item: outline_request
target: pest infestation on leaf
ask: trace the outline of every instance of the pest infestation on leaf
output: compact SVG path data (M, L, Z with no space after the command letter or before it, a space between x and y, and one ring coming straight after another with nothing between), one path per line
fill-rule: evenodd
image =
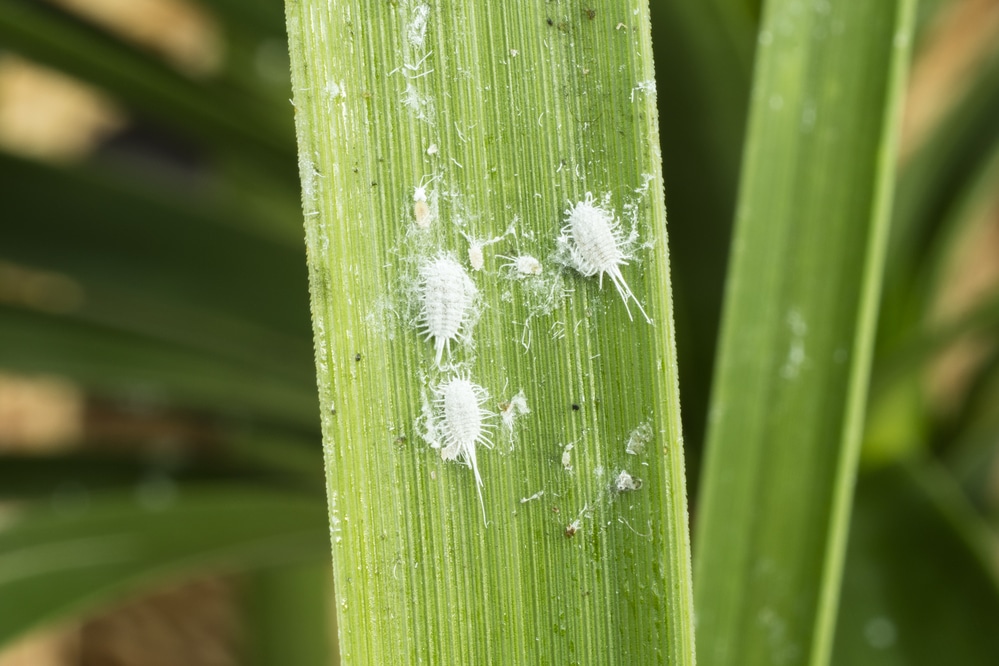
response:
M620 493L628 492L637 490L642 487L642 480L634 477L625 470L622 470L615 479L613 485L614 490Z
M450 342L467 332L477 291L474 283L460 264L448 256L441 256L423 264L419 270L420 330L427 340L433 340L435 349L435 363L439 366L445 349L450 350Z
M494 414L484 409L483 405L488 397L485 389L462 377L455 377L439 385L435 390L435 403L437 407L437 416L434 428L439 438L437 445L441 447L441 457L448 461L458 459L473 470L484 521L486 518L481 490L483 483L478 469L475 448L479 445L492 448L489 432L492 426L485 421Z
M427 180L425 176L414 189L413 197L414 207L414 218L416 226L422 229L427 229L433 221L433 211L428 200L427 188L438 178L435 176Z
M471 236L462 231L461 233L469 243L468 252L469 265L476 271L482 270L485 261L484 250L487 246L500 242L509 234L514 233L512 224L502 235L487 240Z
M623 300L630 320L632 317L627 301L633 300L648 323L652 323L641 304L630 289L621 272L621 267L627 265L631 257L627 251L629 240L621 230L620 223L613 213L597 203L592 194L587 192L585 198L566 210L566 223L558 240L560 245L568 250L569 265L585 277L599 276L601 289L604 275L609 277Z
M520 255L516 257L502 256L500 257L509 261L504 266L505 268L512 269L517 277L535 276L543 274L543 267L540 261L531 255Z

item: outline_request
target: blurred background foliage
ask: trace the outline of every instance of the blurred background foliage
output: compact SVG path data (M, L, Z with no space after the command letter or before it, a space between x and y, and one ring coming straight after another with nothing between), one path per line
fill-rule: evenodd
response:
M279 0L0 0L0 664L320 664L335 660L328 535L283 8ZM995 0L923 0L907 104L896 201L864 448L834 658L838 664L999 664L999 541L999 135L999 2ZM696 493L760 8L755 0L651 0L691 497Z

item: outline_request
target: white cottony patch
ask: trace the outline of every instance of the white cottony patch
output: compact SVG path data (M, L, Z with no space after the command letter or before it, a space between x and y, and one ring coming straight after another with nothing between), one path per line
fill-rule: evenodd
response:
M544 494L545 490L539 490L539 491L530 496L521 498L519 503L524 504L536 500L540 499Z
M426 4L421 4L414 8L411 19L407 28L407 39L415 48L423 48L430 11L430 7Z
M428 229L436 217L437 206L436 201L431 191L431 201L428 201L428 196L427 189L437 177L435 176L427 180L425 176L421 181L419 185L414 188L413 198L414 206L414 217L417 227L424 229Z
M587 192L584 200L576 203L566 211L567 223L563 229L557 243L566 255L570 266L586 277L598 276L601 288L603 275L609 276L624 302L630 319L631 313L627 302L633 299L648 323L652 322L624 279L620 269L632 258L627 251L627 247L634 239L625 236L617 219L612 212L597 204L591 193Z
M455 377L439 385L435 390L436 417L433 429L437 437L435 448L441 448L441 455L444 460L459 460L473 470L480 503L485 521L485 513L481 490L483 483L477 466L475 446L482 445L492 449L492 443L489 438L490 425L486 423L487 418L494 415L484 409L483 405L488 397L485 389L473 383L467 378Z
M402 104L411 110L416 118L429 124L433 124L435 116L435 109L432 98L422 94L412 82L407 82L406 88L402 96Z
M808 330L808 326L801 313L797 308L792 308L788 313L786 321L791 334L790 347L786 358L781 368L780 373L783 378L791 380L798 377L807 360L805 345L805 340Z
M654 95L656 94L656 83L654 79L638 82L631 92L631 101L634 101L636 93L646 93Z
M483 269L484 263L483 246L481 242L471 242L468 249L468 254L469 262L472 268L477 271Z
M463 334L468 334L473 305L477 295L477 289L463 267L450 257L442 256L422 264L420 271L419 293L421 304L420 319L421 333L425 335L427 340L433 339L435 348L435 362L439 367L445 347L450 351L450 342Z
M436 143L432 143L426 150L426 155L432 156L438 153L438 147Z
M302 192L303 207L306 213L311 213L317 210L316 201L319 173L311 159L303 152L299 156L299 167Z
M503 266L514 270L517 277L522 277L534 275L541 275L543 271L543 267L540 261L531 255L522 255L515 257L502 256L509 262Z
M638 490L642 485L641 479L632 477L627 471L622 470L615 480L613 486L616 491L620 493Z
M331 101L335 101L338 98L346 98L346 89L343 82L338 83L331 80L326 84L326 91Z
M566 472L573 472L573 467L572 463L571 452L574 447L574 443L570 443L565 445L562 455L561 460L562 465Z
M525 394L522 390L508 401L500 404L500 414L504 428L508 432L512 433L514 426L515 420L518 416L530 413Z
M469 263L474 270L481 270L484 266L484 248L500 241L504 239L508 234L513 233L512 224L503 234L488 240L484 240L472 237L464 232L461 233L469 243L468 253Z
M632 455L639 455L643 453L647 443L652 440L654 434L651 426L648 422L644 422L635 428L629 435L626 445L626 453Z

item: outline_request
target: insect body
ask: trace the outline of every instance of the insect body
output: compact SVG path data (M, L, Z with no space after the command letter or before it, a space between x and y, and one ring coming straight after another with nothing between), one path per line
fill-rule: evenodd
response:
M416 225L423 230L430 227L434 217L434 211L428 201L427 187L437 178L433 177L424 184L424 179L422 179L420 184L414 188L413 200L414 204L414 217Z
M609 276L625 304L630 320L632 316L627 302L633 299L647 321L651 321L625 280L621 272L621 266L625 266L632 257L626 251L628 240L624 235L617 220L611 212L597 205L591 193L587 192L584 200L577 203L566 211L567 223L563 229L560 243L568 246L570 263L578 272L587 277L598 276L601 288L603 275Z
M483 484L477 465L475 448L479 444L491 449L492 443L489 438L489 431L492 426L486 423L486 419L493 415L482 407L487 397L485 389L473 383L468 378L456 377L438 385L435 400L438 407L438 418L435 427L442 441L441 457L445 460L460 460L473 470L484 519L485 514L481 491Z
M540 261L531 255L520 255L515 257L501 256L509 262L503 265L513 270L516 276L521 277L533 275L541 275L543 271L543 267Z
M435 347L435 362L439 367L445 347L450 351L450 342L461 334L468 327L473 304L477 294L476 287L462 266L449 256L441 256L423 264L420 269L419 291L421 303L420 321L421 331L428 340L433 339Z

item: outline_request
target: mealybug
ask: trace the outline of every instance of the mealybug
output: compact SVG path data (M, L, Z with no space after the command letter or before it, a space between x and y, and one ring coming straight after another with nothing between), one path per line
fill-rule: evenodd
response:
M622 470L615 480L613 486L616 491L621 493L638 490L642 487L642 480L631 476L626 470Z
M469 262L472 268L477 271L482 269L484 265L483 245L479 242L471 242L468 249L468 254Z
M501 256L501 258L507 259L508 263L503 266L512 269L520 276L537 275L541 275L543 271L543 267L540 261L531 255L522 255L515 257Z
M603 275L608 275L622 298L630 319L632 318L628 303L629 299L634 301L647 321L652 322L624 279L620 267L626 265L632 257L625 251L629 240L624 235L614 214L597 204L591 193L587 192L585 199L566 210L567 221L559 241L563 246L567 246L571 266L586 277L599 276L601 289Z
M427 340L433 339L435 347L435 362L439 367L445 347L450 351L450 342L462 333L468 322L477 292L475 285L462 266L450 257L442 256L422 264L420 271L419 293L421 304L420 321L421 333L425 334Z
M489 438L489 430L493 427L485 422L492 414L482 407L487 398L486 390L465 378L455 377L439 385L435 390L439 416L435 427L442 444L441 455L443 459L448 461L458 459L473 470L484 521L486 518L481 490L483 483L477 466L475 449L478 444L492 449L492 443Z
M437 177L433 177L424 184L425 179L421 179L421 184L414 188L413 200L414 204L414 217L416 225L422 229L428 228L433 221L433 211L427 197L427 189Z

